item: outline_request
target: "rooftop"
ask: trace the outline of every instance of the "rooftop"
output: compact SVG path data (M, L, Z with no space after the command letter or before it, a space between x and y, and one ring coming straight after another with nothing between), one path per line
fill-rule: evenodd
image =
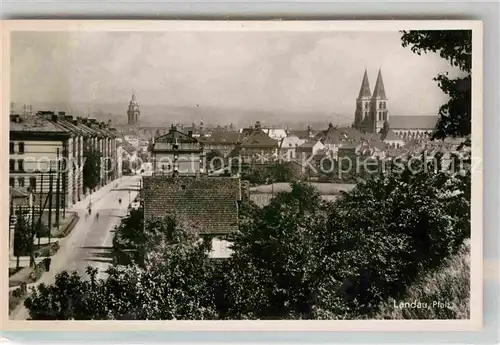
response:
M145 218L153 218L171 215L199 224L201 233L224 234L238 230L238 206L237 201L241 200L240 178L224 177L181 177L151 176L144 178L144 206Z

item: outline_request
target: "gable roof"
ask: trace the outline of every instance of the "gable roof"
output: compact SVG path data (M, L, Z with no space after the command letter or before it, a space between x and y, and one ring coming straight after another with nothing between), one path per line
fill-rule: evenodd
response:
M145 218L163 217L169 215L175 216L199 224L201 233L223 234L238 230L238 206L237 201L241 201L241 192L240 179L231 177L185 177L145 176L143 181L144 201L144 210Z
M215 132L209 137L203 137L199 139L201 142L209 144L235 144L243 140L243 136L241 133L234 131L218 131L220 132Z
M176 128L171 128L169 132L163 135L162 135L155 139L155 142L162 143L197 143L198 141L197 139L175 129Z
M244 138L241 144L241 147L248 148L273 148L278 146L278 142L272 139L266 134L261 130L257 130Z
M438 116L430 116L408 115L391 115L389 118L390 128L395 129L420 129L433 130L436 126L438 120Z
M385 140L394 141L399 140L397 141L402 141L403 139L395 133L393 133L395 132L391 129L390 128L386 135L384 139L385 142Z

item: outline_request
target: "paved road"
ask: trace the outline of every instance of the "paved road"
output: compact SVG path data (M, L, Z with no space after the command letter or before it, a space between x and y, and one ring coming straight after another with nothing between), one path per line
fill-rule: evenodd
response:
M81 201L70 210L78 213L80 219L68 237L60 240L60 250L53 256L50 271L45 273L35 285L42 283L53 284L56 274L64 270L71 271L75 270L81 275L85 275L85 270L88 265L98 268L100 278L105 278L105 271L112 261L110 254L114 234L112 230L126 214L130 196L130 202L138 195L138 185L141 177L137 176L125 177L120 181L114 182L110 185L103 187L89 198ZM10 315L10 319L25 320L30 316L24 306L20 306ZM92 212L89 217L87 209L90 200L92 204ZM121 205L117 202L119 198L123 199ZM95 217L98 212L100 217ZM113 186L118 183L117 187Z

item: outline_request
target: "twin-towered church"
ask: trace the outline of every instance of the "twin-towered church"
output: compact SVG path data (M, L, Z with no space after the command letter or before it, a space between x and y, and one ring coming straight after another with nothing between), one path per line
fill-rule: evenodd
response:
M387 122L391 130L405 140L423 138L432 132L436 126L437 116L392 115L389 114L389 104L385 89L381 69L378 73L373 92L372 94L366 69L365 71L358 96L356 100L356 105L354 127L362 132L375 133L379 133Z

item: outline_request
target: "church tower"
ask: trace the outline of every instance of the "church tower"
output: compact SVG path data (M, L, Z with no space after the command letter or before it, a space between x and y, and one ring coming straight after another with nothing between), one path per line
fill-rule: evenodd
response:
M371 132L379 133L382 129L385 121L389 121L388 117L387 102L388 101L386 95L383 81L382 76L380 68L379 70L374 90L371 100L370 106L371 124Z
M356 100L356 104L355 119L354 126L357 128L361 128L364 120L367 119L370 114L371 98L371 93L367 73L366 68L364 74L358 97Z
M135 94L132 94L132 98L129 104L128 111L127 110L128 120L128 124L130 125L134 125L138 124L140 114L139 105L136 99L136 98Z

